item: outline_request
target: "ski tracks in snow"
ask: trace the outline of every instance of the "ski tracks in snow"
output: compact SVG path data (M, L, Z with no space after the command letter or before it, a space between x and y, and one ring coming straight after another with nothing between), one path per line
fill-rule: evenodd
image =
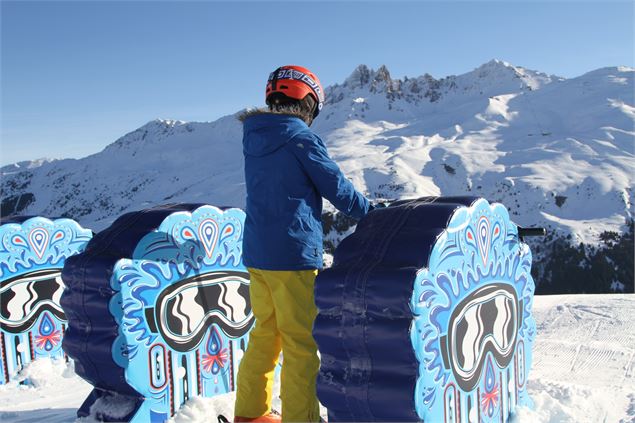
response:
M537 335L532 368L529 374L528 391L535 404L534 409L520 408L511 423L635 423L635 294L621 295L590 295L536 296L534 303L534 311L537 327ZM25 386L15 382L0 387L0 420L4 423L74 422L76 411L91 390L91 386L72 373L72 369L63 363L44 360L28 366L23 377L31 380L34 386ZM189 400L172 420L173 423L216 422L221 415L231 422L236 394L231 393L211 398L196 397ZM279 383L275 380L273 408L280 412ZM93 423L96 419L84 418L76 423ZM326 410L322 407L321 416L326 419Z
M536 403L535 411L521 409L515 422L606 422L635 423L635 380L634 376L635 336L635 295L572 295L535 297L534 312L537 325L537 338L534 350L534 360L529 376L529 392Z

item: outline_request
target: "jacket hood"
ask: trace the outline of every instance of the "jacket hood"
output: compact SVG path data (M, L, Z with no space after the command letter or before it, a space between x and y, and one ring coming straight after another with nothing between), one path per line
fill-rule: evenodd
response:
M258 111L246 114L243 118L243 150L246 155L254 156L258 157L267 155L277 150L283 146L300 132L308 130L308 127L302 119L296 116L285 114Z

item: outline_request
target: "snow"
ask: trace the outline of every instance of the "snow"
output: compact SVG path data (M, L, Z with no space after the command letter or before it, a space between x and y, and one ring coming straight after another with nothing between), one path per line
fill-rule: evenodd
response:
M615 292L624 292L625 285L620 282L615 280L611 283L611 290ZM607 261L609 261L608 259L607 257Z
M521 408L513 418L512 423L585 423L608 422L631 423L635 420L635 325L632 320L635 315L635 294L536 296L534 303L534 313L537 325L537 336L534 352L534 362L529 374L528 391L535 404L535 409ZM76 421L75 412L91 390L91 386L72 373L72 365L62 361L40 360L32 363L24 370L21 378L30 380L31 385L24 385L14 382L0 387L0 419L3 423L67 422ZM191 398L171 421L177 423L216 422L220 414L230 421L233 417L234 392L212 398ZM275 382L273 408L280 412L279 384ZM92 417L76 420L81 423L89 423L96 420ZM98 407L112 407L112 404L102 404ZM326 410L322 408L321 415L326 418Z
M529 390L536 407L535 411L524 409L519 411L516 422L635 422L635 325L632 320L635 312L635 294L622 295L548 296L537 297L534 306L538 335L534 353L534 361L529 378Z
M77 409L92 390L92 386L77 376L73 370L72 363L68 364L61 360L49 360L45 359L32 362L24 369L19 379L28 380L30 384L20 384L18 380L14 380L6 385L0 385L0 419L3 423L12 422L20 423L45 421L53 423L74 421Z
M10 175L19 172L23 170L34 169L43 165L44 164L53 162L57 159L46 158L34 159L36 160L24 161L18 162L0 167L0 175Z
M540 226L589 244L598 244L598 234L606 229L623 233L627 219L634 215L635 155L635 70L627 67L605 67L568 80L494 59L465 74L437 79L427 74L402 80L392 79L386 66L373 70L361 64L343 83L326 88L327 105L312 127L325 141L331 155L357 187L372 199L392 199L434 195L475 195L506 204L515 222L522 226ZM213 122L187 122L176 120L155 120L124 136L100 152L82 159L44 162L19 173L30 165L3 167L0 186L6 198L31 193L34 201L18 213L72 216L91 230L102 230L122 213L169 202L194 202L243 207L245 198L240 123L232 114ZM557 205L556 197L566 197L565 203Z

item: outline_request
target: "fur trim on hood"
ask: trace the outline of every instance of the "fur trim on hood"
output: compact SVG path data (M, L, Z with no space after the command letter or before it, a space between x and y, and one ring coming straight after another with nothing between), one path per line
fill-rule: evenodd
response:
M238 115L237 119L242 122L249 117L252 116L264 114L282 114L296 116L303 120L303 117L299 110L296 114L296 112L288 110L282 111L271 110L267 108L256 108L252 109L248 109Z

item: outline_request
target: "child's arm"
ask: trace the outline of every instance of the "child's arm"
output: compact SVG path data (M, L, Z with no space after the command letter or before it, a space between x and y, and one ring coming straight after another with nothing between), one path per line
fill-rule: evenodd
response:
M318 190L321 196L330 201L338 210L351 217L359 219L364 216L373 208L369 200L356 190L351 182L346 178L337 165L328 155L325 145L317 135L309 136L303 134L289 141L288 146L299 161Z

